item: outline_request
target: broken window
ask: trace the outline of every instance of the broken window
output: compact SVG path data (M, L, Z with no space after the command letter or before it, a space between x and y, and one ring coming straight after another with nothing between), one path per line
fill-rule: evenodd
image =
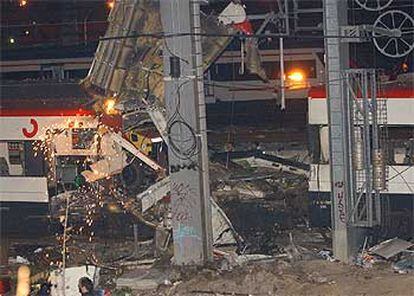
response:
M222 63L213 65L211 72L211 79L214 81L242 81L257 80L261 79L255 74L248 73L248 70L241 74L241 63L239 62L237 63Z

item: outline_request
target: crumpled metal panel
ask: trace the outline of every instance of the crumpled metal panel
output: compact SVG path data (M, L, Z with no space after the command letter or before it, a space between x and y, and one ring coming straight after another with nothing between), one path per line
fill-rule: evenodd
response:
M141 38L112 39L100 41L92 66L87 77L82 83L85 89L100 99L116 94L120 100L127 100L132 98L141 100L146 104L156 103L162 106L164 105L163 63L162 54L163 38L139 37ZM112 37L130 35L141 33L158 33L163 31L160 19L159 2L151 0L126 0L117 1L109 17L109 25L105 37ZM217 17L210 15L201 15L202 32L212 36L206 36L202 37L203 58L205 71L213 63L229 44L233 38L229 36L237 31L233 27L219 23ZM247 67L251 72L259 74L262 79L266 80L264 72L261 66L260 58L256 47L251 45L255 42L248 41L247 52Z
M214 246L227 245L234 245L243 241L242 239L235 230L228 217L215 201L212 197L210 200L212 209L212 218L213 238L213 242ZM142 212L145 212L162 199L166 195L170 192L170 179L168 176L154 184L147 189L143 192L137 195L137 200L141 200L142 208Z
M386 259L388 259L406 250L414 245L413 243L398 238L394 238L381 242L380 244L376 245L369 249L370 252L374 254L378 255Z
M86 79L82 84L87 88L92 88L98 93L103 96L117 94L121 92L124 82L131 67L141 60L148 50L156 44L157 40L150 38L121 38L100 41L90 70ZM157 4L158 3L153 1L133 0L126 0L122 1L117 1L108 18L109 24L105 37L106 38L132 35L144 32L161 32L161 27Z

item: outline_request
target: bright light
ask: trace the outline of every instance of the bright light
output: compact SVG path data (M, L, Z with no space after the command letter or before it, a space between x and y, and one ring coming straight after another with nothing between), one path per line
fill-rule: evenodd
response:
M288 79L294 82L302 82L304 79L305 78L303 73L299 71L294 71L288 74Z
M12 36L11 38L10 36L9 41L10 44L14 44L15 42L15 40Z
M404 62L402 65L402 69L404 73L408 72L409 68L408 64Z
M20 0L19 5L21 7L23 7L27 5L27 0Z
M107 4L108 8L110 9L114 8L115 2L114 0L110 1L108 1Z
M119 207L114 203L109 203L107 209L108 207L108 211L112 213L119 213L120 211Z
M30 32L27 30L25 31L25 35L29 35Z
M116 101L114 99L110 98L108 99L106 99L104 103L104 109L105 113L109 114L109 115L117 113L116 112L115 107Z

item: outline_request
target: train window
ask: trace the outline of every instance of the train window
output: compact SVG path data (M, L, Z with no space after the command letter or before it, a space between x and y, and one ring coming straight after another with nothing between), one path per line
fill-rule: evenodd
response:
M8 142L8 143L9 163L12 165L21 165L23 161L23 147L22 143L18 142Z
M240 72L241 68L241 64L239 63L218 63L214 65L210 68L211 78L214 81L238 81L261 80L256 74L249 73L247 67L242 75ZM288 73L291 71L300 70L304 73L306 78L316 78L316 60L296 60L294 61L285 61L285 72ZM264 69L269 79L273 80L280 79L280 65L278 61L272 61L270 62L262 62L262 66Z
M241 73L241 63L221 63L219 64L215 64L212 69L211 74L211 79L214 81L240 81L257 80L261 80L257 75L248 72L246 67L244 73Z
M131 141L136 142L138 141L138 135L134 134L136 133L131 133Z
M17 72L1 73L1 76L0 76L2 80L14 80L33 79L39 79L44 78L47 73L39 71L24 71L20 72Z

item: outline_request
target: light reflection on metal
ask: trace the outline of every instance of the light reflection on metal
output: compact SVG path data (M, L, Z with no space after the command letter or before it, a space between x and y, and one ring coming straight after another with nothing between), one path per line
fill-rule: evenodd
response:
M373 166L373 182L374 190L376 190L380 191L386 189L386 173L385 158L385 154L383 150L381 149L375 149L373 152L372 158Z
M361 127L356 126L354 129L354 142L353 161L354 169L359 171L364 169L364 160L363 147L363 143Z

